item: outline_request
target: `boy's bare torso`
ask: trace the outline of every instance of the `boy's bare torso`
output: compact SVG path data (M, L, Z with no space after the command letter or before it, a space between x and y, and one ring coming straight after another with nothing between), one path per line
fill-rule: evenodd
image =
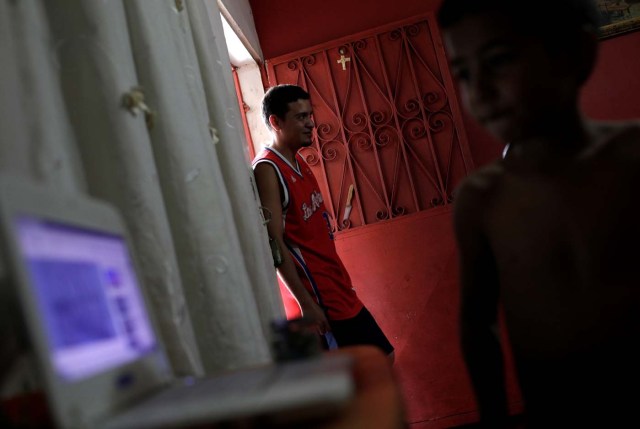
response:
M469 179L465 186L475 193L474 203L480 206L481 228L497 266L500 295L516 360L520 357L528 362L553 362L580 365L575 359L589 357L596 360L618 348L627 349L629 335L640 338L640 130L637 125L621 127L599 126L594 129L594 143L576 154L540 169L523 169L507 158L480 171Z

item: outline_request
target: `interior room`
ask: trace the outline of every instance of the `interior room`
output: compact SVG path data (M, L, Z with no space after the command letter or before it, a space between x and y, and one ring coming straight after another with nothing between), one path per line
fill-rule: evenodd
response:
M463 111L434 14L441 0L325 0L314 4L290 0L121 0L105 2L81 1L0 0L0 171L39 182L63 192L92 196L115 206L122 215L130 237L145 293L171 367L177 376L200 376L272 362L270 338L272 320L298 317L301 312L276 275L250 162L270 138L260 114L260 100L268 87L283 83L298 84L310 92L316 126L313 145L301 151L322 188L337 249L358 293L396 349L391 381L401 396L404 419L410 429L437 429L470 425L479 420L477 408L460 351L458 328L458 262L452 222L456 186L471 172L501 157L503 148ZM640 3L628 1L629 9L612 11L595 69L580 99L585 113L601 121L640 118L640 33L628 23L640 18ZM41 385L28 358L3 362L3 397L6 401ZM512 365L507 354L509 410L516 417L523 411ZM0 263L0 277L8 274Z

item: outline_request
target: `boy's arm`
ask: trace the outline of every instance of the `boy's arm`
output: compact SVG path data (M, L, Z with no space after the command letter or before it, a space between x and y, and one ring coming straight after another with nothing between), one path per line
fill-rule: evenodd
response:
M499 339L498 316L499 284L496 265L490 244L483 230L482 208L485 200L484 193L468 185L461 188L455 204L454 219L456 236L459 252L461 282L460 331L463 356L468 370L477 400L482 422L489 427L503 427L508 413L505 386L502 348Z
M256 165L254 171L256 183L262 206L266 208L271 214L271 219L267 224L268 233L270 238L276 241L282 256L282 262L277 269L286 286L295 298L300 306L302 315L315 323L319 334L323 334L331 330L326 316L315 300L307 291L298 275L294 262L284 243L283 234L282 207L279 183L274 167L264 161Z

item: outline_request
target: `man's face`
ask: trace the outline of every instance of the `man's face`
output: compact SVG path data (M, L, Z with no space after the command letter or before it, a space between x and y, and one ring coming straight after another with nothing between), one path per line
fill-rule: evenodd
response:
M298 147L309 147L312 143L312 138L313 130L315 125L311 117L312 113L311 102L307 100L300 99L288 104L288 110L284 119L279 121L280 128L279 133L283 141Z
M467 17L443 32L452 72L459 86L465 107L477 121L496 137L506 142L534 136L553 112L554 106L566 105L569 101L571 88L566 88L562 75L547 53L543 44L517 31L512 21L497 13L486 13Z

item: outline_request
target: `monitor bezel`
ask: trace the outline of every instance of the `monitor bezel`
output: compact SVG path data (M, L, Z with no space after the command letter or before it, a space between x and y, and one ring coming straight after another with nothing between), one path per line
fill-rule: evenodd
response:
M84 194L65 191L49 186L32 182L27 179L2 175L0 179L0 231L7 270L14 293L11 297L18 301L27 335L26 339L38 364L52 413L61 427L82 427L107 417L128 404L136 398L158 389L170 381L173 375L161 343L154 317L149 308L149 300L143 285L133 249L122 218L114 207L107 203ZM30 290L28 270L22 257L13 222L19 216L26 216L121 237L126 245L131 256L133 269L138 281L140 295L148 314L152 332L156 339L156 346L154 350L135 360L104 371L84 379L71 382L60 377L49 359L51 351L43 326L44 321L39 311L35 296Z

